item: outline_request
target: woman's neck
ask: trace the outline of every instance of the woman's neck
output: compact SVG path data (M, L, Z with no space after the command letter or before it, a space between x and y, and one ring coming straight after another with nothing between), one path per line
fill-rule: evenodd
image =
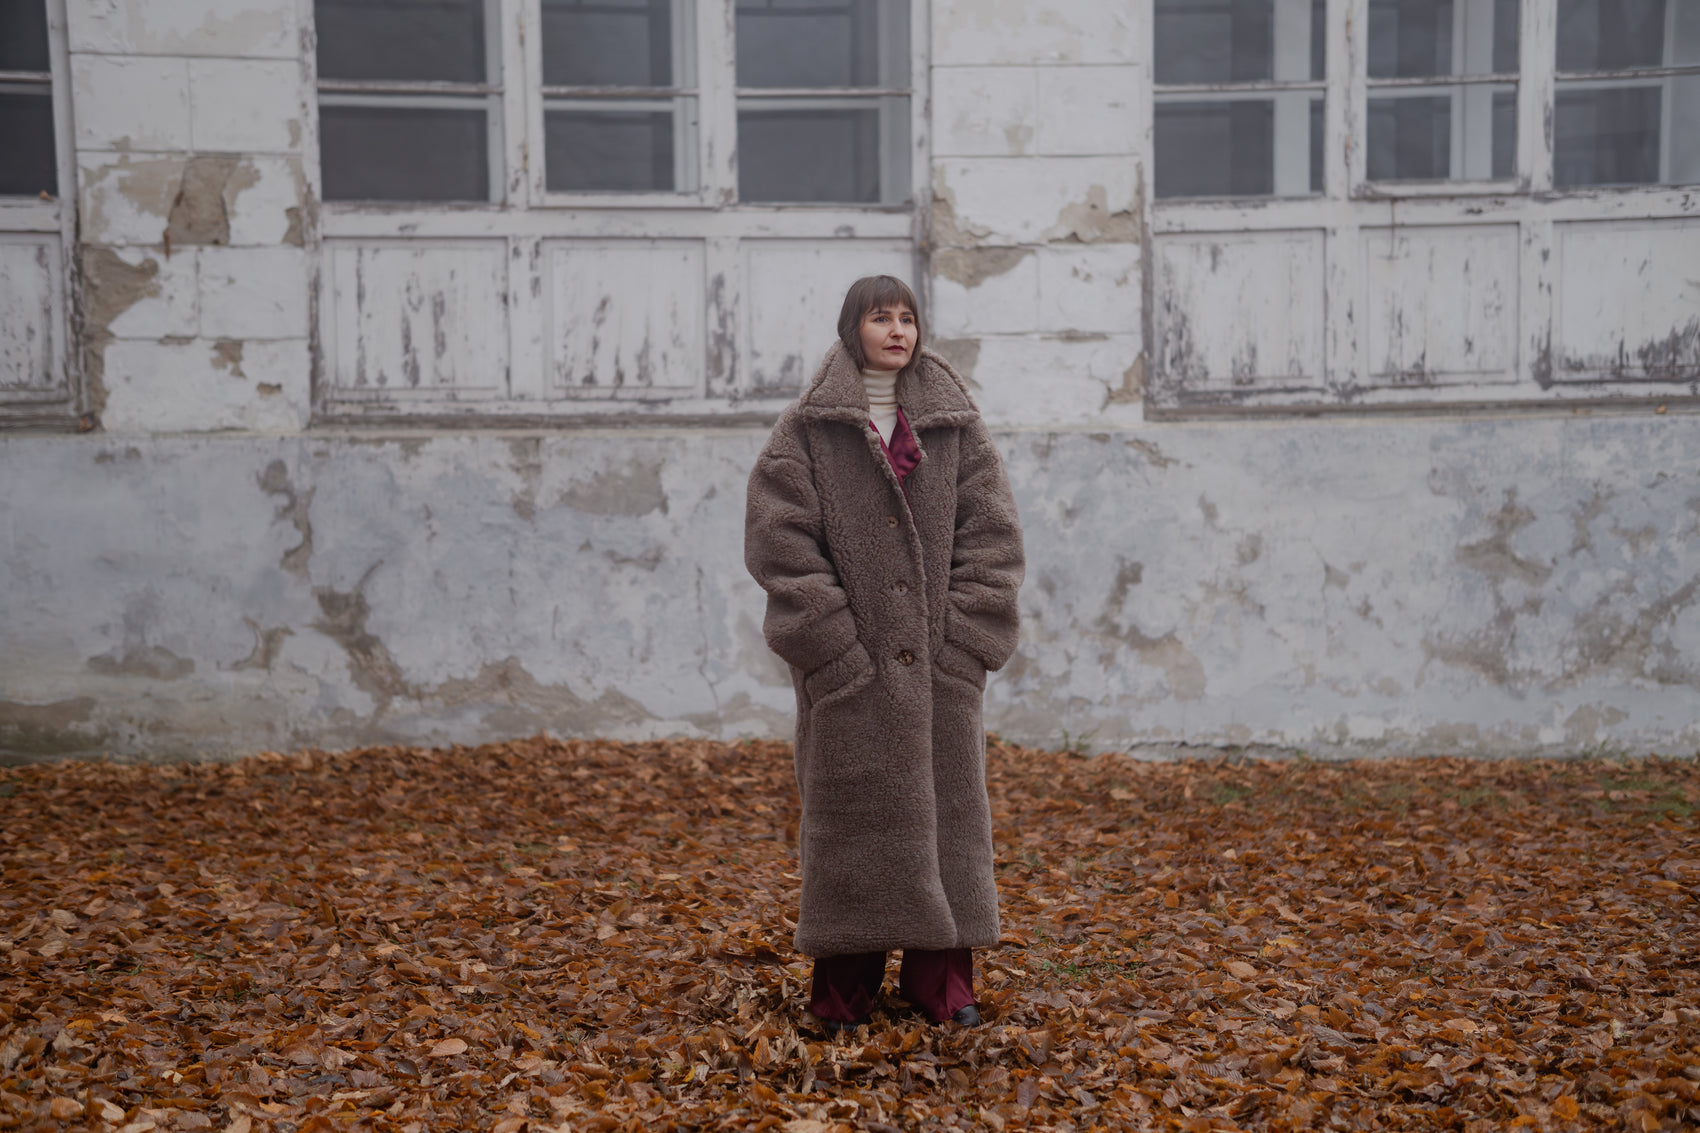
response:
M895 425L898 405L896 391L898 371L886 371L863 368L861 372L869 402L870 419L882 437L889 443Z

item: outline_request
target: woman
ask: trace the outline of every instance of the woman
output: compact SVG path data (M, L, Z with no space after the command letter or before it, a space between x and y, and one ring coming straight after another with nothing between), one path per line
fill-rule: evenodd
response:
M924 349L914 293L894 276L859 279L846 294L834 343L807 391L782 414L751 475L746 520L746 565L768 596L765 639L792 670L797 706L795 765L802 807L800 838L802 895L795 947L816 959L810 1008L830 1033L866 1022L881 988L886 950L903 949L900 994L936 1022L977 1023L971 949L995 945L999 932L981 713L986 672L1002 666L1015 648L1024 560L1017 512L1002 463L961 378L936 354Z

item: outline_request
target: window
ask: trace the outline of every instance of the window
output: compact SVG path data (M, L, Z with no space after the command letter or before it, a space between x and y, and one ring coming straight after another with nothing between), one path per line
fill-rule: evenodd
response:
M40 194L57 195L58 181L52 98L52 81L46 5L40 0L9 0L0 3L0 151L6 155L0 166L0 195L34 197Z
M484 0L318 0L315 6L320 103L319 122L324 200L489 201L502 183L500 146L502 134L500 66Z
M1690 0L1561 0L1558 6L1557 63L1553 173L1556 186L1700 183L1700 4Z
M61 136L66 115L56 103L63 96L54 79L63 72L63 9L60 0L0 0L0 324L9 332L0 337L0 424L34 423L59 424L73 418L78 410L70 366L64 296L65 256L72 225L71 209L60 202L67 148Z
M1154 119L1155 194L1159 197L1297 196L1321 192L1325 58L1325 6L1322 0L1156 0L1156 33L1164 47L1155 56L1156 105Z
M1153 169L1150 409L1157 414L1691 398L1700 394L1700 321L1688 284L1700 247L1700 159L1700 0L1151 0Z
M1517 0L1370 0L1368 34L1367 178L1373 181L1486 180L1511 178L1514 169L1519 26Z
M924 75L924 8L904 0L315 0L321 212L316 396L321 419L494 416L714 415L791 396L813 368L849 279L877 270L913 275L916 185L916 75Z

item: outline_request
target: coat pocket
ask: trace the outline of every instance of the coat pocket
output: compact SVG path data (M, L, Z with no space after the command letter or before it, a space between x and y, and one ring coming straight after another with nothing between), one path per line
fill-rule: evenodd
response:
M971 654L947 640L940 647L934 658L934 668L950 679L967 684L978 690L983 690L987 679L987 669Z
M875 674L872 660L862 643L858 642L840 656L807 674L804 679L804 688L811 704L818 706L823 702L858 689L868 683Z

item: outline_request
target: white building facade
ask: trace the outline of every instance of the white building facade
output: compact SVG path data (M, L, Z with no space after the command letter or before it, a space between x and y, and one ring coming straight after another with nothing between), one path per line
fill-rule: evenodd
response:
M989 687L988 726L1021 741L1164 753L1199 748L1361 753L1695 752L1700 736L1700 0L1129 0L1049 4L907 0L0 0L0 755L170 758L306 746L467 742L540 732L621 737L786 735L791 681L761 641L762 600L740 563L744 480L767 424L814 372L850 280L885 271L917 282L932 344L963 367L1004 449L1028 533L1023 646Z

